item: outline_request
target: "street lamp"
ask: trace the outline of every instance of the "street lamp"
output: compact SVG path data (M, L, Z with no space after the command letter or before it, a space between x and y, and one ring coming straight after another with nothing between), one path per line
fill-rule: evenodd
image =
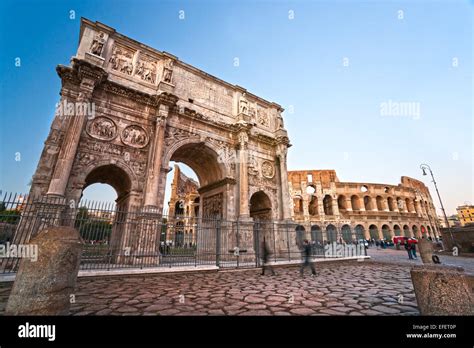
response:
M445 221L447 227L451 237L453 245L455 245L455 243L451 229L446 214L440 195L433 173L429 165L425 164L421 164L420 167L422 170L423 175L425 176L427 175L426 170L427 169L429 170L432 178L432 183L433 181L438 196L443 214Z
M429 221L430 224L432 228L436 225L433 225L430 217L430 213L428 209L425 204L425 211L428 217ZM415 188L415 192L419 194L422 200L424 200L424 197L421 191ZM432 231L435 236L436 236L436 235L435 231Z

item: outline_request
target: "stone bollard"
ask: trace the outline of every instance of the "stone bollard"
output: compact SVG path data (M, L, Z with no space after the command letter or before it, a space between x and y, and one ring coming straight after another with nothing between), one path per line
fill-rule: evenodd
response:
M33 246L37 244L38 256L36 261L22 258L5 311L5 315L69 315L70 303L70 297L74 290L78 273L82 248L82 241L77 230L71 227L61 227L49 227L41 231L28 243Z
M418 247L421 258L424 264L433 264L432 255L433 257L433 247L432 242L427 239L423 238L418 242Z
M435 265L416 265L411 270L411 276L419 309L422 315L474 315L474 300L473 295L468 283L467 277L461 267Z

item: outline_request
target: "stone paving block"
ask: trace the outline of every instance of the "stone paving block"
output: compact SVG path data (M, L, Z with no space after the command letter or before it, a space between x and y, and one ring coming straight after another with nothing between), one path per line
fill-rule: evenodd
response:
M185 315L193 313L204 315L212 313L216 315L403 315L418 315L418 311L408 266L400 267L400 271L390 273L394 281L386 282L387 274L393 270L393 266L367 262L363 264L352 264L341 267L337 265L321 265L319 269L330 268L332 272L320 272L317 282L310 277L300 278L296 267L281 267L276 277L257 277L254 270L222 273L164 274L140 276L140 288L136 286L137 277L122 278L92 279L79 278L75 291L77 302L71 306L71 311L76 315L92 315L100 313L104 315ZM387 295L387 290L398 294L403 293L403 305L396 302L399 297ZM366 284L362 286L359 282L354 281L354 277L363 278ZM185 295L185 304L179 302L179 294ZM5 290L5 297L9 294Z

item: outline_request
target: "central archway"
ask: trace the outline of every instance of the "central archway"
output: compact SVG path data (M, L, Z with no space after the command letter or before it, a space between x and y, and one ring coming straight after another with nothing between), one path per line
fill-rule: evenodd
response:
M225 180L227 176L226 169L216 149L212 148L211 145L204 142L194 142L190 140L184 140L168 149L163 161L165 169L169 167L170 161L179 162L183 163L193 170L197 177L200 185L198 190L199 194L199 205L198 209L200 217L209 217L223 219L230 218L229 214L235 210L228 207L228 194L231 190L232 180ZM166 173L162 177L161 193L161 201L163 203L166 184Z
M222 159L218 153L218 149L213 146L211 142L196 141L196 139L186 138L175 143L166 149L163 158L163 168L171 169L170 162L185 164L197 177L197 192L192 198L192 215L189 202L187 209L183 211L184 217L184 228L177 224L182 222L176 216L169 216L167 223L167 234L175 238L170 238L170 244L175 248L182 248L180 242L180 232L184 229L185 240L187 234L193 249L189 250L189 242L184 244L184 250L178 250L182 254L191 255L199 258L200 263L211 261L220 263L221 254L224 262L229 249L237 245L235 236L229 236L221 231L229 226L225 222L232 217L235 207L230 207L228 195L232 195L234 181L226 179L228 174ZM166 188L167 172L163 172L160 180L159 193L159 201L164 203Z

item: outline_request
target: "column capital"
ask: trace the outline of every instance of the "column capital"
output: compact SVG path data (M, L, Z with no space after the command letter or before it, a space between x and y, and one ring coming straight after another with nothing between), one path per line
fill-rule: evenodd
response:
M169 115L169 106L168 106L164 104L160 104L157 111L157 115L155 115L154 120L156 123L156 127L158 128L165 125L168 117Z
M167 92L163 92L159 94L154 96L157 105L159 110L161 105L166 105L167 107L171 107L175 106L179 99L180 98L175 95Z
M95 86L99 85L99 84L107 79L108 73L101 67L96 66L84 60L80 60L76 58L72 58L72 68L76 73L81 85L81 89L84 88L89 88L93 90Z

